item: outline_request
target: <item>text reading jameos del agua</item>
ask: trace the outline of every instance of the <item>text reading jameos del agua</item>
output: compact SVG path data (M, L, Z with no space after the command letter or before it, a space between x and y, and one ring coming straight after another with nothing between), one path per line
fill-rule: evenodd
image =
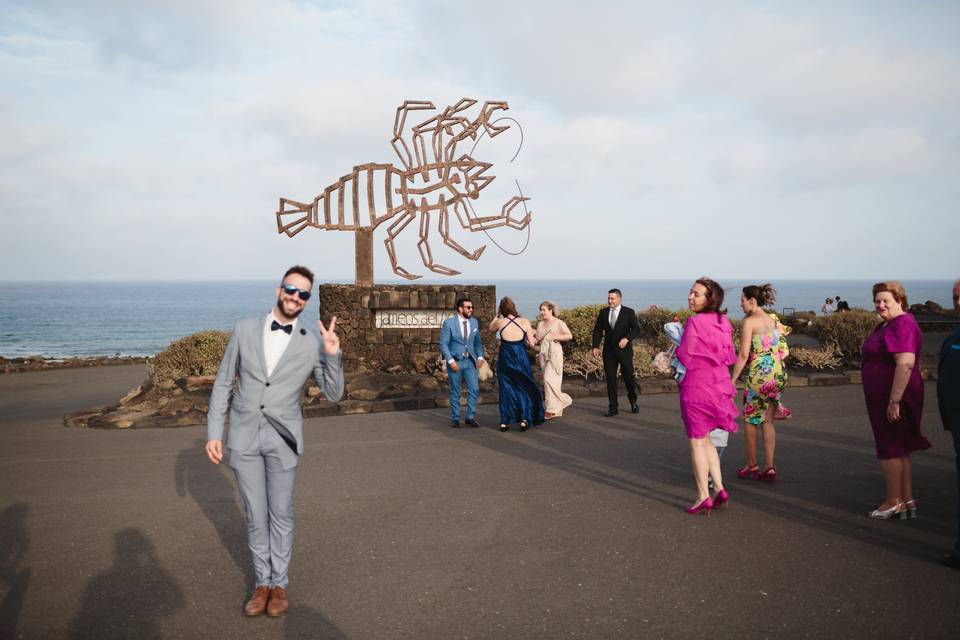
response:
M444 320L456 314L451 310L376 310L375 315L375 327L386 329L440 329Z

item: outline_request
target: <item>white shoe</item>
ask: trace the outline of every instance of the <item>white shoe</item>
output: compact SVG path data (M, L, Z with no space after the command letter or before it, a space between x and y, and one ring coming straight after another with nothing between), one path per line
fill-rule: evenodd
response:
M889 520L896 516L902 519L907 519L907 512L904 503L900 502L888 509L884 510L875 509L869 513L869 517L877 519Z

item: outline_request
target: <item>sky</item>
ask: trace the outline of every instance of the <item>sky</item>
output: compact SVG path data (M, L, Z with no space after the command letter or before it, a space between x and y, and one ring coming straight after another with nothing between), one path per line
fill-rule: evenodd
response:
M167 0L161 2L0 0L0 280L269 280L295 262L307 264L324 280L352 280L354 240L350 232L307 229L292 239L277 233L275 214L280 196L308 202L357 164L398 162L390 144L396 108L405 100L429 100L440 108L464 98L509 102L508 114L522 126L478 143L474 156L494 163L495 180L473 204L479 215L496 215L520 184L533 218L528 230L467 231L454 224L453 237L468 249L488 245L480 260L471 262L443 245L434 227L431 239L435 261L464 273L454 281L482 282L486 278L675 278L820 279L955 278L960 272L956 240L960 235L960 2L530 2ZM417 224L397 239L398 261L411 272L437 279L419 260ZM376 278L393 281L381 226L375 233Z

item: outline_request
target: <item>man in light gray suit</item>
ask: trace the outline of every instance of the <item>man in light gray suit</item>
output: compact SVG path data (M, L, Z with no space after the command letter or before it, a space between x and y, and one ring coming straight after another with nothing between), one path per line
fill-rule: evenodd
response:
M329 329L318 321L322 346L313 333L300 326L298 318L311 296L313 273L305 267L295 265L287 271L276 291L278 303L268 314L238 321L232 331L209 401L207 456L216 465L223 459L224 422L229 408L228 463L234 470L244 505L248 536L256 577L256 589L243 608L246 615L256 616L266 612L269 617L283 616L289 606L286 592L293 537L293 493L299 456L303 451L302 416L300 398L304 384L312 373L327 399L338 401L343 393L343 359L335 329L336 317L331 317ZM237 389L231 403L231 392L236 378Z

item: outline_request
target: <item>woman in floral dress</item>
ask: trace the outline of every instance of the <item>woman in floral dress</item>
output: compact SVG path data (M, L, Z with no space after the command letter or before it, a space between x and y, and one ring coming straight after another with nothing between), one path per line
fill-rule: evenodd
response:
M776 441L774 422L778 412L787 378L784 360L787 356L786 341L782 340L777 320L762 308L775 302L775 292L771 284L744 286L741 298L741 306L745 315L742 328L739 353L732 375L734 385L744 368L748 367L747 380L744 389L743 417L745 425L746 465L738 471L738 478L755 478L775 483L777 475L774 458ZM765 463L762 471L757 462L757 444L758 430L762 433Z

